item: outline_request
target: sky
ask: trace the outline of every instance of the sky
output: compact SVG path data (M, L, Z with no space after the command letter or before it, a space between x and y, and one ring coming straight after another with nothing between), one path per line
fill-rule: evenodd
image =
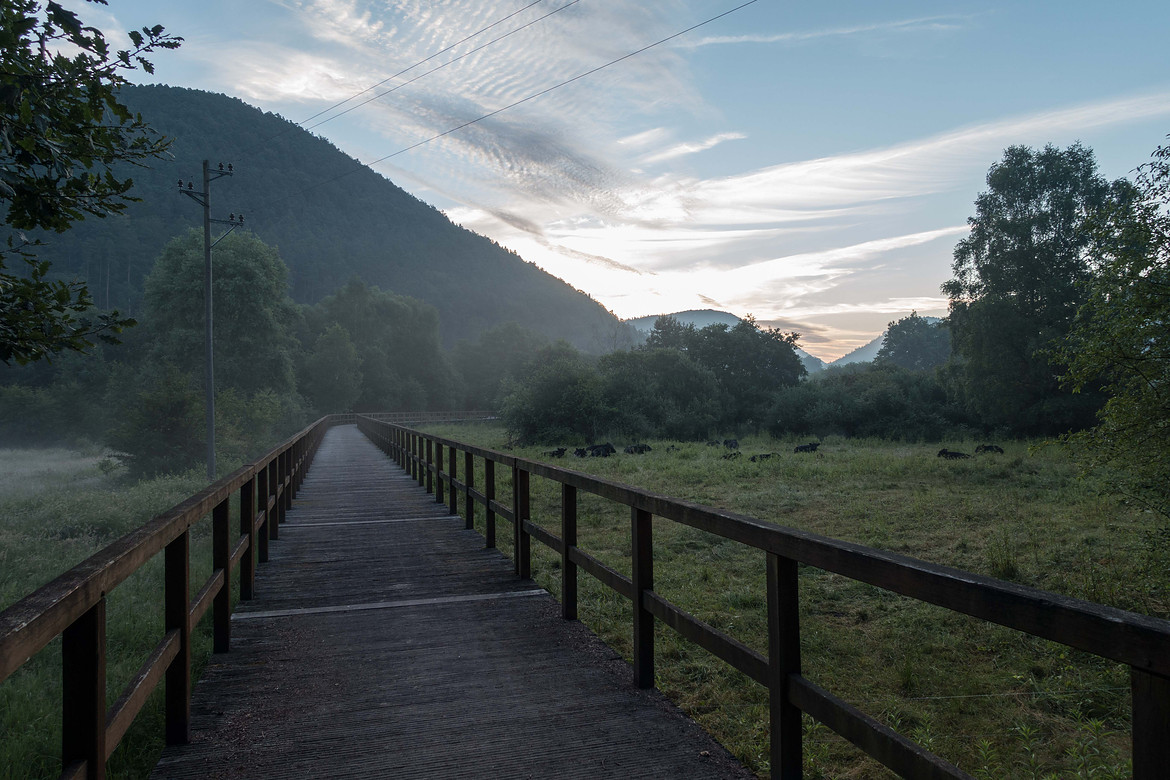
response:
M186 40L180 49L154 54L155 74L134 79L225 93L299 123L442 211L454 222L491 238L591 296L623 319L691 309L718 309L801 335L801 347L829 361L871 340L891 322L912 312L944 317L948 303L940 291L988 170L1010 145L1083 144L1094 149L1102 176L1128 177L1170 133L1170 2L799 2L727 0L251 0L247 1L110 0L109 5L77 8L118 46L122 31L159 23Z

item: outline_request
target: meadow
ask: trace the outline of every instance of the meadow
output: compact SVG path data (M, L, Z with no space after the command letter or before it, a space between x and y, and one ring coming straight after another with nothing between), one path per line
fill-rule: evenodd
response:
M1108 475L1083 477L1065 452L1057 446L1001 441L1005 452L951 461L936 457L940 446L828 438L817 453L793 454L797 441L740 438L741 457L729 460L723 447L651 441L652 453L606 457L551 459L548 447L508 447L505 432L489 425L427 428L447 437L570 468L764 520L1161 618L1170 615L1170 558L1164 521L1114 493ZM820 571L802 566L800 580L804 675L980 778L1129 777L1129 676L1123 666ZM761 652L767 652L763 553L658 518L655 528L655 588L690 613ZM659 625L656 637L657 685L756 772L767 773L767 697L761 686ZM581 497L579 546L628 576L630 546L628 509ZM824 728L806 720L806 776L813 778L888 777L892 775ZM630 604L583 573L580 577L581 619L627 659L631 656ZM533 521L559 535L559 488L533 478ZM560 591L559 555L533 544L533 578L556 595ZM510 555L510 532L502 523L497 546ZM946 442L944 446L972 453L977 442ZM775 452L773 457L753 463L749 455ZM505 477L499 493L509 495Z
M1170 554L1164 522L1113 493L1107 476L1082 478L1063 450L1002 441L1006 453L953 461L938 459L934 446L829 438L816 454L793 454L794 440L740 439L741 458L725 461L726 450L697 443L652 442L652 453L553 461L547 447L509 448L502 428L478 423L431 428L441 435L586 472L761 519L1151 615L1170 616ZM981 778L1128 777L1129 683L1126 668L811 568L801 569L802 652L806 676ZM106 544L204 486L199 472L132 483L101 452L0 451L0 606L6 607ZM762 652L767 650L763 554L658 518L654 528L656 589L682 608ZM763 688L659 624L656 639L657 685L756 772L768 771L767 698ZM59 639L0 685L0 777L55 777L59 769ZM161 561L155 561L109 595L111 702L161 634ZM580 547L629 575L629 511L582 494L580 502ZM891 775L823 727L807 721L805 762L809 778L879 778ZM580 575L580 618L618 652L630 658L630 604L584 574ZM161 719L156 702L137 723L109 764L112 777L142 777L161 750ZM533 520L559 534L559 488L533 479ZM534 578L556 595L560 591L559 555L533 544ZM194 531L193 582L210 571L208 522ZM211 651L206 632L197 632L196 661ZM510 554L510 528L501 522L497 546ZM507 472L498 473L500 501L510 496ZM777 452L777 456L753 464L750 454ZM973 452L974 443L947 442L946 446Z
M131 530L207 485L202 470L130 483L117 463L99 450L77 452L64 449L0 450L0 609L4 609ZM54 778L60 775L61 715L61 645L58 637L0 685L0 778ZM162 559L161 554L108 595L107 619L108 655L107 702L113 703L162 636ZM108 762L108 776L115 778L146 777L164 745L160 687ZM192 528L192 582L201 582L211 570L209 521ZM194 634L193 663L198 670L211 650L208 617Z

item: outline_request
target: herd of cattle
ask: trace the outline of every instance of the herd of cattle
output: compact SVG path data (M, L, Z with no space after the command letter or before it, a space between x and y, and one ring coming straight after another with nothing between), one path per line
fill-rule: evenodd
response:
M618 450L612 443L606 442L573 449L562 447L542 453L550 457L561 458L570 453L576 457L607 457L617 454ZM728 451L721 456L726 460L735 460L742 456L737 439L710 440L706 444L711 447L722 447ZM626 446L623 451L627 454L642 455L654 450L649 444L637 443ZM969 454L944 448L937 453L937 457L950 460L971 458ZM975 454L1003 454L1004 450L999 446L992 444L981 444L975 448ZM793 453L816 453L821 442L808 442L794 447ZM781 456L776 452L754 454L749 458L751 462L759 462ZM666 451L676 451L678 447L670 444Z

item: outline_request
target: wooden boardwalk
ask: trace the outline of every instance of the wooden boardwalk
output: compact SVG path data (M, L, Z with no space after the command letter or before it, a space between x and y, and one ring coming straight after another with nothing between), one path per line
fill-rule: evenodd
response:
M256 599L241 603L232 621L231 653L213 656L194 691L191 744L166 749L152 778L303 778L307 777L432 778L742 778L753 777L656 691L635 689L629 667L579 623L563 621L551 595L513 574L512 563L438 503L350 425L331 428L257 578Z

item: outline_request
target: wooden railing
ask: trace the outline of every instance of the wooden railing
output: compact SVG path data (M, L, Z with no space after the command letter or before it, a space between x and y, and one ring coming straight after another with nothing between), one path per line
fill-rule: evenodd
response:
M535 538L561 555L563 617L576 619L578 569L594 577L633 602L633 662L635 682L642 688L654 685L654 619L660 621L769 689L772 778L802 777L802 712L821 722L900 775L912 778L965 778L969 775L802 676L797 566L804 564L1100 656L1131 667L1133 776L1139 780L1166 778L1170 760L1170 622L1054 594L685 502L596 477L462 443L361 416L358 428L456 514L458 496L463 495L466 528L473 528L477 505L485 511L486 544L494 546L497 519L513 524L513 562L518 576L531 577L531 540ZM768 652L766 656L687 613L654 590L652 516L668 519L758 549L767 557ZM577 546L577 500L581 490L631 508L632 576L626 578ZM535 522L530 512L530 478L535 475L561 485L560 537ZM496 501L495 467L511 469L512 505ZM474 486L475 458L483 461L484 485Z
M187 743L190 723L192 631L208 610L212 610L214 652L226 652L229 646L232 580L238 568L240 599L252 599L256 564L268 561L268 540L278 538L279 528L325 431L335 420L326 416L283 443L249 466L244 466L118 540L64 574L0 613L0 683L56 637L62 636L62 778L104 778L107 761L152 692L165 679L165 727L167 744ZM164 635L114 705L106 707L106 609L108 593L161 552L164 556ZM191 598L191 529L210 513L212 528L212 574ZM229 527L230 500L239 494L239 529L234 535Z

